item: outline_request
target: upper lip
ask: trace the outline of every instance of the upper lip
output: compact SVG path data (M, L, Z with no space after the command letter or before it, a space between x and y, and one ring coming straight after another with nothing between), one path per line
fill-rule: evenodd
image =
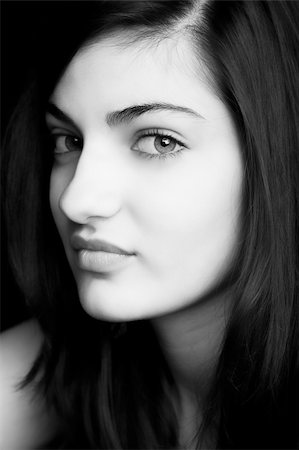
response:
M133 254L121 248L106 241L95 238L91 239L86 239L79 235L72 235L70 241L71 239L71 244L74 249L77 250L85 249L93 251L101 251L111 253L126 255L131 255Z

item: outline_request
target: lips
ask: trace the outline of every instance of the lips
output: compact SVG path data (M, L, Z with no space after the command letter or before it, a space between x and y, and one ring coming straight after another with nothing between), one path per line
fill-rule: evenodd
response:
M105 276L109 274L115 274L129 266L135 260L136 254L125 250L115 245L105 241L97 239L87 239L80 235L75 234L70 237L70 244L75 251L74 260L78 268L84 272L88 273L105 274Z
M71 246L76 250L86 250L110 253L129 256L134 255L134 253L125 250L117 246L103 240L95 239L86 239L79 235L73 235L70 240Z

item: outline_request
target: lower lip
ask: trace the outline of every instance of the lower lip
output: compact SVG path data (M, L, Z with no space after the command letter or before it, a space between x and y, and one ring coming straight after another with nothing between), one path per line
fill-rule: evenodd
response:
M77 256L77 261L79 268L89 271L100 273L105 273L123 268L131 261L135 255L127 255L107 252L101 251L94 251L83 249L78 251Z

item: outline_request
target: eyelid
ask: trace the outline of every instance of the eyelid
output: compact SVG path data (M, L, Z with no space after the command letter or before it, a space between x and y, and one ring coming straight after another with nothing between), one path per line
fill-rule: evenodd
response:
M82 136L79 134L69 130L70 129L65 129L61 127L56 127L52 129L49 129L50 138L56 142L57 141L59 137L71 137L79 139L82 143L82 145L84 141Z
M140 130L136 133L136 138L135 143L139 139L143 137L159 135L167 137L170 137L175 140L180 144L187 148L189 148L183 137L180 133L168 129L162 128L148 128Z
M49 130L51 135L54 136L72 136L81 139L83 139L79 134L69 130L70 129L65 129L60 127L56 127L54 128Z
M69 137L77 139L80 143L81 143L82 147L80 150L77 149L76 151L80 151L81 152L83 148L84 142L83 144L83 139L80 138L71 134L62 133L54 134L54 132L51 136L55 144L55 148L53 150L53 154L57 156L62 155L69 154L74 152L74 150L67 149L66 142L65 142L61 145L64 146L66 149L66 151L57 151L59 147L58 143L60 138L64 138L65 139Z
M62 131L60 132L71 134L76 136L82 138L82 136L79 129L76 128L69 124L63 122L53 116L49 113L47 113L45 117L45 124L50 133L52 133L57 130Z
M184 151L189 150L189 147L179 138L175 136L177 133L170 131L166 129L154 128L151 129L147 128L138 132L134 140L134 144L131 146L131 150L138 154L139 157L146 159L153 160L166 161L170 158L176 158L180 156ZM164 153L162 152L155 148L155 152L151 152L143 151L138 148L139 142L143 139L154 137L167 137L171 139L177 143L175 144L181 148Z

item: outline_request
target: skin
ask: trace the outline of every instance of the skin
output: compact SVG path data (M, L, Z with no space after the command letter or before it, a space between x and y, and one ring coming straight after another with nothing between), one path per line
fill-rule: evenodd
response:
M156 47L143 49L133 46L123 49L108 42L101 42L78 54L68 67L53 93L51 101L73 120L79 130L48 115L47 120L53 134L67 134L82 137L84 141L83 151L74 151L58 155L52 171L50 191L51 209L77 283L82 306L93 316L114 321L150 318L163 315L190 305L205 295L226 270L234 249L236 240L242 177L242 165L237 135L227 109L211 90L182 61L182 56L165 42ZM78 269L69 239L74 230L88 237L103 239L137 254L130 264L104 276ZM147 159L130 149L135 145L140 130L155 128L170 132L187 147L177 156L163 160ZM146 113L129 124L109 127L105 120L106 113L132 106L156 101L186 106L203 117L194 117L182 112L166 111ZM153 136L139 141L139 147L146 152L156 153ZM65 146L63 137L57 139L57 147Z
M121 47L119 38L107 38L80 51L72 60L49 99L74 122L74 126L47 113L47 122L51 133L62 135L56 139L56 151L65 151L65 134L82 138L83 147L67 153L56 155L51 177L50 194L51 209L76 281L82 306L90 316L109 321L151 320L160 338L162 347L180 387L182 395L182 441L188 440L198 425L193 419L197 417L200 406L194 396L203 400L207 384L201 382L211 375L225 324L226 311L232 299L224 293L213 294L213 289L225 274L233 258L237 243L243 174L243 168L237 132L228 110L212 89L203 69L195 61L191 46L186 38L164 40L154 47L141 42ZM128 263L118 269L99 274L77 268L75 252L68 241L74 232L108 241L136 254ZM106 122L106 114L136 105L154 103L173 103L193 110L193 115L178 111L155 111L140 115L129 123L112 126ZM148 159L133 149L148 153L157 154L155 137L140 138L142 130L158 129L184 143L173 147L182 151L165 159Z

